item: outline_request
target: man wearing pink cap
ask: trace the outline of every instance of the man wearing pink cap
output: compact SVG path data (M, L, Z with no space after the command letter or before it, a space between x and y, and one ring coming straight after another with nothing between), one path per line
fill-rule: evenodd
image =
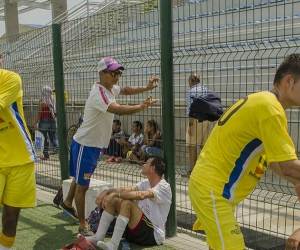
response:
M79 220L79 227L78 232L83 235L88 236L94 235L92 234L85 219L85 194L89 187L91 176L96 168L98 159L103 148L107 148L109 143L114 114L121 115L131 115L146 109L158 101L157 99L152 100L151 94L140 105L118 105L115 98L119 95L132 95L141 93L156 88L159 78L155 77L150 77L148 85L143 87L133 86L119 87L117 83L122 74L124 67L117 62L114 58L108 57L104 57L98 64L98 69L100 81L94 84L85 105L84 116L84 120L74 137L70 149L70 176L74 177L73 181L70 187L69 193L64 201L60 203L60 207L67 212L74 218ZM77 214L72 205L74 197L77 210Z

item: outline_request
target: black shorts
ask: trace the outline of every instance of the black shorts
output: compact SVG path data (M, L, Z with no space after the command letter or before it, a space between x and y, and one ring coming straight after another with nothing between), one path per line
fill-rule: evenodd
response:
M141 245L145 245L150 246L157 245L156 241L154 237L154 228L152 224L148 218L143 213L139 222L137 226L136 227L132 229L127 226L129 225L127 225L123 235L123 239L124 238L130 242L135 243Z

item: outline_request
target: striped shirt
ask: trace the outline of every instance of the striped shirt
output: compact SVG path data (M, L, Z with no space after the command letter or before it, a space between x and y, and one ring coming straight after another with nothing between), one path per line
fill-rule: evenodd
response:
M192 86L188 91L186 97L186 107L187 105L186 112L187 116L189 117L190 108L192 103L193 103L193 98L198 97L204 96L211 92L211 91L199 83L197 84Z

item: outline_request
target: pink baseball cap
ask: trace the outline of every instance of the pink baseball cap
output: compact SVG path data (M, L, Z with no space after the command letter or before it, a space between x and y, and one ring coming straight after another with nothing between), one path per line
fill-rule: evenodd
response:
M124 70L124 67L122 65L118 64L118 62L113 58L109 57L105 57L99 61L98 66L98 72L105 70L114 71L118 69Z

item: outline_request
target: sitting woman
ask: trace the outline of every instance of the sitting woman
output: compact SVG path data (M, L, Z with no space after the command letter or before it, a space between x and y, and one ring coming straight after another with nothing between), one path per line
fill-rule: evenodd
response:
M158 156L162 157L163 156L162 145L162 135L160 131L159 132L157 124L154 120L150 120L147 122L147 126L144 131L144 136L145 142L141 149L136 155L132 154L131 160L135 160L146 161L149 157L154 156Z
M141 146L143 145L144 141L144 136L141 131L142 129L142 123L139 121L134 121L132 124L132 130L133 134L129 137L128 142L125 138L121 138L120 141L121 146L122 144L124 155L127 157L125 158L130 158L130 156L133 152L135 155L137 151L138 152Z

